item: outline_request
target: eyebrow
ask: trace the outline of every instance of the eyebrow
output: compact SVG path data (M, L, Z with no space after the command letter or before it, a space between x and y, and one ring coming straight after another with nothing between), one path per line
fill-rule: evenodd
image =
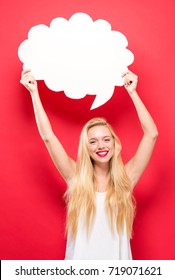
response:
M104 135L102 139L107 138L112 138L112 136L108 135L105 136ZM98 138L93 137L89 139L89 141L92 140L97 140Z

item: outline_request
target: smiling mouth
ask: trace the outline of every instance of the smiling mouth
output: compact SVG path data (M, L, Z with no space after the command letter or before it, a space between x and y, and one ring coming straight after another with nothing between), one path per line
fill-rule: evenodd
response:
M105 151L100 151L96 153L99 157L103 157L107 156L108 152L109 151L103 150Z

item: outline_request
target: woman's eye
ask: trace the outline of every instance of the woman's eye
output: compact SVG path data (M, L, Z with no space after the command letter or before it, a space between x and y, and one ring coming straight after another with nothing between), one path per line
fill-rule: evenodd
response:
M89 142L91 143L89 144L95 144L97 142L94 140Z
M107 138L103 141L108 142L111 140L108 138Z

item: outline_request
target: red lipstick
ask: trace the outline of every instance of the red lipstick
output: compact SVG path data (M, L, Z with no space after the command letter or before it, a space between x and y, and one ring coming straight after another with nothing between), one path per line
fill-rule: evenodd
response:
M107 156L108 152L107 150L101 150L95 153L100 157L104 157Z

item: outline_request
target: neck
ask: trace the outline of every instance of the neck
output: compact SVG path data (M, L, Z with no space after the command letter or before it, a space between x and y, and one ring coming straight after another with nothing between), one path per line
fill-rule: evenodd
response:
M101 164L96 164L95 162L94 167L94 171L95 175L104 176L108 174L109 172L109 163Z
M99 192L103 192L107 190L107 188L109 180L110 175L109 174L109 165L95 165L94 168L94 173L96 185L96 190Z

